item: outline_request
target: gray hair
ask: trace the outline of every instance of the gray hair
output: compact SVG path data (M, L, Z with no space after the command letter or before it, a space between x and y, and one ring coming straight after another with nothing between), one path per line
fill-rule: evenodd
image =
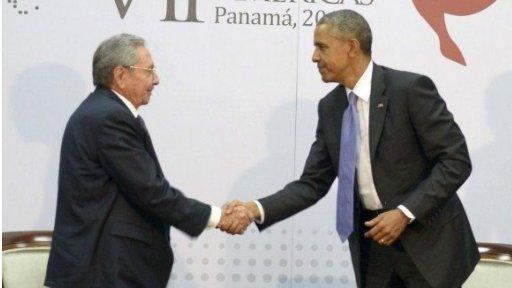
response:
M325 15L318 21L317 25L325 24L330 25L331 31L331 35L337 37L345 37L357 39L360 43L361 49L365 55L369 56L371 55L372 37L371 29L368 23L362 15L352 10L346 9L342 10L334 11Z
M139 61L136 48L145 46L145 40L139 36L128 34L119 34L109 38L101 43L96 50L93 57L93 81L94 85L108 88L112 85L113 79L113 72L116 67L121 66L130 66L134 65Z

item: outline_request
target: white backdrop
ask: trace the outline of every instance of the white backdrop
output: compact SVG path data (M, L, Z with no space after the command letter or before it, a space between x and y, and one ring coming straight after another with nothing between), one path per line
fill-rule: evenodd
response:
M463 66L442 56L437 36L410 1L355 0L219 0L147 1L107 0L70 1L43 0L3 0L3 139L3 231L52 229L54 220L59 152L62 133L68 117L92 89L91 64L92 55L99 42L114 34L125 32L136 34L146 38L160 74L160 85L154 90L150 105L141 109L167 178L189 196L218 205L231 198L246 200L270 194L299 176L314 136L317 101L335 86L322 83L315 66L311 61L314 19L323 13L342 8L354 9L368 18L374 34L373 57L378 64L425 74L433 79L466 136L474 166L473 174L459 192L468 213L478 241L512 243L511 208L512 200L511 154L507 149L512 140L512 100L509 85L512 81L512 30L510 19L512 2L500 0L481 12L462 17L445 14L447 29L465 57L467 65ZM253 227L243 236L231 237L216 231L207 231L197 239L190 239L174 229L172 236L176 260L169 286L176 287L355 287L347 246L340 243L334 230L335 194L331 192L315 206L261 234ZM176 19L186 20L189 3L199 22L168 21L174 6Z

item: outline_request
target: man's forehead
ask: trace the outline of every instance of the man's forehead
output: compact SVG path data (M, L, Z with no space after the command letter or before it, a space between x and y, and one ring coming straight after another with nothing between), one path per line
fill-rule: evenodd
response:
M343 41L347 39L341 35L338 34L340 33L336 33L336 28L334 28L329 24L323 24L319 25L315 28L314 39L315 42L324 42Z
M137 53L141 56L149 56L150 54L148 49L144 46L141 46L137 47Z
M328 24L320 24L315 28L314 35L316 37L331 37L334 35L331 35L331 26Z
M146 47L142 46L141 46L137 48L137 52L139 57L139 62L148 62L152 64L153 63L150 52L149 51Z
M324 42L331 38L333 38L328 31L329 31L328 28L330 27L320 26L315 27L314 38L315 43L318 42Z
M315 28L315 32L326 32L330 31L331 28L332 30L332 25L328 23L324 23L317 25Z

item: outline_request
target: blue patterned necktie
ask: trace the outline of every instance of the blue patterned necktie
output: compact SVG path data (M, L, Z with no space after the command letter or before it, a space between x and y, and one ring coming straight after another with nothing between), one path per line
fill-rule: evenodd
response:
M340 151L338 175L338 184L337 215L336 228L342 242L345 242L353 231L354 203L354 185L356 165L357 134L358 132L358 120L356 104L357 98L356 94L350 92L348 96L348 105L343 114L342 122L341 135Z

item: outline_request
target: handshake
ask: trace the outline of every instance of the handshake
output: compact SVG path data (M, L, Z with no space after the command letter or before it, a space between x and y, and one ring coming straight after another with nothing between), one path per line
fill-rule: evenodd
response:
M243 234L249 225L255 220L260 220L261 218L260 212L258 207L256 203L252 201L248 202L243 202L236 200L225 202L225 204L222 207L222 213L220 221L217 227L222 231L226 232L233 235L238 234Z

